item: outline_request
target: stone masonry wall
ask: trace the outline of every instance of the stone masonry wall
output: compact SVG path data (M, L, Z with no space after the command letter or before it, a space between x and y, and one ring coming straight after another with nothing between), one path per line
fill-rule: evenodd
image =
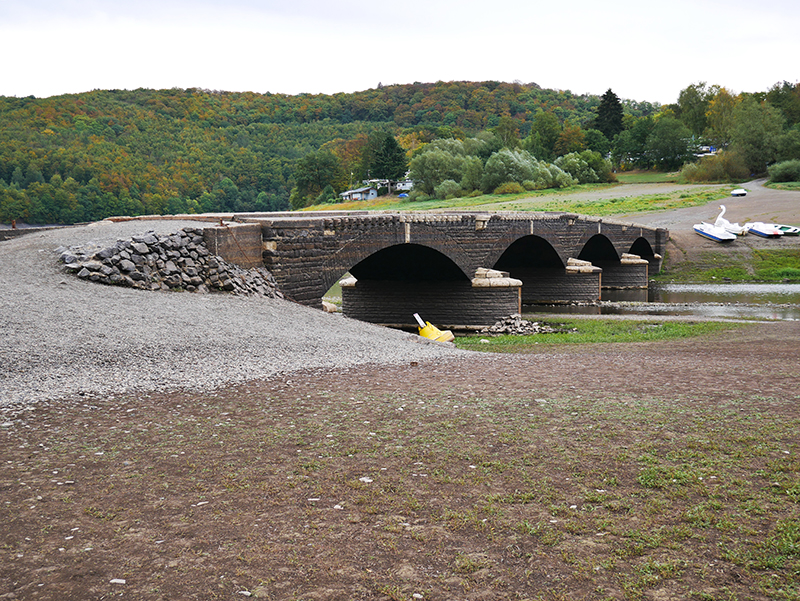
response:
M581 302L593 302L600 299L601 271L574 272L561 269L518 269L511 272L512 277L522 280L522 304Z
M426 320L440 327L451 328L492 325L500 319L520 311L520 287L490 288L473 287L469 281L440 283L426 282L358 281L352 286L342 285L342 307L344 315L367 322L398 326L412 326L416 324L413 314L418 313Z
M627 254L623 254L621 261L618 263L598 261L596 264L603 269L602 286L605 289L647 288L648 284L648 280L649 262L635 255Z

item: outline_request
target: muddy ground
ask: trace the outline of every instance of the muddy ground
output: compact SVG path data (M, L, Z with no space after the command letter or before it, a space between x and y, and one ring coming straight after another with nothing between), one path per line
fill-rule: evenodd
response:
M294 375L202 395L156 395L59 403L21 415L3 434L1 599L233 599L247 597L277 599L797 599L800 494L799 427L800 324L756 324L710 338L648 344L567 346L524 355L471 355L455 361ZM643 470L650 470L664 482L642 480Z

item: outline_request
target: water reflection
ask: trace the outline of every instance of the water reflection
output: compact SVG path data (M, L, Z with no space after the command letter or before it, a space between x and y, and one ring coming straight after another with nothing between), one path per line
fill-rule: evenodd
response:
M800 284L752 284L723 283L719 284L652 284L649 289L635 290L603 291L603 301L597 304L577 306L569 305L535 306L524 307L523 310L531 313L590 314L602 315L695 316L699 318L759 319L764 320L800 320Z

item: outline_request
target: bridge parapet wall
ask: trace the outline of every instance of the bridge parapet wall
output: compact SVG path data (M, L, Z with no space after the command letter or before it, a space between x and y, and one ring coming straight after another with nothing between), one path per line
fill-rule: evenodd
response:
M231 223L222 225L203 228L203 235L206 246L212 254L220 256L227 261L245 268L263 267L261 227L257 224L246 224Z

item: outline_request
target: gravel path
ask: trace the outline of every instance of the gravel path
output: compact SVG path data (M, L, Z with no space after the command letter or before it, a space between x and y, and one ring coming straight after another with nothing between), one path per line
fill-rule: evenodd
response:
M101 285L81 280L65 272L53 251L60 246L75 246L93 242L107 244L152 230L166 235L195 222L163 221L134 221L122 223L105 222L26 235L0 244L0 407L10 408L50 399L132 392L209 389L301 369L347 368L367 364L398 364L413 361L442 359L465 354L453 347L427 341L415 335L387 329L280 300L213 294L150 292Z

